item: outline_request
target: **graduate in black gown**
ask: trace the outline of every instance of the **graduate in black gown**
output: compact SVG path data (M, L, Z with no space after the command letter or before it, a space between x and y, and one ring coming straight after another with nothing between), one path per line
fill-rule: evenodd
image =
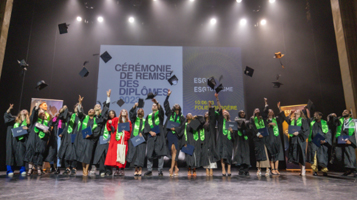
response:
M90 126L92 130L92 135L87 135L85 139L81 135L82 133L79 134L79 137L76 137L76 149L77 161L82 163L83 171L83 176L88 176L89 166L93 159L94 155L95 146L97 142L102 129L104 127L106 120L105 116L107 116L108 112L108 107L104 107L101 115L96 115L95 109L90 109L87 116L83 113L82 104L83 98L79 95L79 103L78 116L82 123L81 130L85 129Z
M105 177L103 176L108 176L112 175L112 172L111 167L107 166L104 165L106 157L108 151L109 143L104 144L100 144L99 141L96 145L95 150L93 161L94 166L95 165L99 165L99 172L100 176ZM116 117L116 114L114 110L112 110L108 112L104 112L100 111L101 107L98 107L99 104L98 104L96 105L97 109L96 115L101 117L100 118L104 121L98 125L100 128L100 136L102 136L106 139L109 138L110 133L106 125L107 121ZM111 90L107 90L107 98L106 102L103 103L103 108L105 108L105 110L109 110L110 104L110 102ZM92 172L90 173L96 174L94 169L94 173ZM93 171L93 165L92 167L92 171Z
M279 168L279 161L284 161L284 154L283 147L281 139L281 134L279 130L279 126L283 123L284 119L283 118L279 116L275 116L274 112L271 108L270 110L267 103L267 99L265 97L265 103L266 105L264 109L264 113L267 113L266 122L269 134L268 139L268 153L270 161L270 165L272 169L271 171L272 175L280 175Z
M216 112L216 120L209 123L217 123L214 121L218 121L218 134L217 147L217 151L221 161L222 171L222 176L227 176L225 175L231 176L232 152L233 154L233 144L232 137L233 131L230 127L230 129L226 129L226 122L230 121L230 116L228 111L226 110L222 110L222 109L218 96L217 92L215 95L218 107L218 112ZM227 173L225 167L227 164Z
M266 117L265 112L261 113L259 108L255 108L253 115L250 119L250 127L252 130L254 146L256 162L256 165L258 169L257 172L257 176L261 176L261 168L266 168L266 171L265 176L269 176L270 174L270 163L268 153L269 146L268 139L269 141L269 136L263 136L259 130L264 129L268 127L268 125L266 121Z
M141 176L142 174L142 169L144 166L145 160L146 146L146 142L144 142L134 147L131 141L128 142L129 148L127 156L127 160L130 164L130 165L135 167L134 177L135 176ZM130 138L136 137L137 136L144 137L145 141L147 140L146 136L144 133L145 124L146 120L144 117L144 110L141 108L137 109L139 104L135 102L135 104L129 112L130 119L132 124L132 130Z
M168 140L168 146L171 157L171 167L169 171L170 176L174 176L173 171L175 167L175 176L178 176L179 168L178 170L177 163L179 154L182 140L182 134L180 134L176 133L175 128L171 128L171 130L166 128L167 126L168 121L172 121L178 123L181 127L185 122L185 118L182 114L181 111L181 107L179 104L175 104L172 108L170 108L170 104L168 100L171 94L171 90L168 90L168 93L166 98L164 102L165 114L167 118L164 127L165 135Z
M147 140L147 165L148 171L143 175L148 176L152 175L153 160L158 158L158 175L163 177L163 169L164 161L163 157L167 155L167 149L164 128L163 124L164 122L164 111L162 107L154 97L153 99L152 112L146 117L144 133ZM150 130L156 126L159 126L160 133L158 135L154 132Z
M217 168L217 163L220 159L218 154L216 151L216 134L215 123L211 123L211 122L215 122L215 111L211 101L209 101L209 111L205 113L204 118L205 119L201 129L200 130L200 140L202 145L201 150L201 164L206 170L206 176L213 176L213 169Z
M311 118L310 126L310 133L308 139L307 161L312 164L311 167L313 171L313 175L316 176L319 168L320 166L322 171L324 176L327 176L328 168L328 154L329 148L332 144L331 136L331 132L326 121L322 119L323 114L320 112L315 112L314 114L314 118ZM325 139L320 141L320 147L319 147L313 142L312 142L315 137L318 134L322 135ZM308 118L310 118L310 117L309 111L307 111Z
M246 119L246 115L244 111L240 110L238 113L238 117L236 117L235 121L237 122L238 126L238 131L233 131L234 151L233 163L239 166L239 175L243 176L249 176L249 169L251 165L250 160L250 151L249 140L250 130L249 128L250 124L249 120Z
M73 113L69 112L67 106L63 106L60 110L60 113L58 117L62 122L62 124L63 132L58 136L61 137L61 144L58 153L58 157L60 160L60 162L64 164L65 170L62 175L75 175L76 173L77 164L76 157L76 152L75 139L72 144L72 137L76 137L81 136L80 127L81 129L81 122L78 116L78 107L79 103L74 106L74 111ZM71 136L74 135L76 136Z
M330 114L330 120L336 127L336 134L334 138L335 142L336 142L335 151L335 158L334 162L342 163L344 164L345 172L342 176L347 176L353 173L356 178L357 176L356 167L356 158L355 149L357 146L356 138L355 136L356 132L355 128L355 124L351 116L351 112L347 109L342 112L342 117L338 118L336 114ZM346 144L338 144L337 140L339 136L349 136L349 139L346 140Z
M46 149L47 143L49 139L50 130L43 130L36 127L35 124L38 123L51 128L51 122L50 115L46 112L43 109L39 108L41 102L37 102L35 106L32 111L30 119L30 124L28 140L26 144L26 148L25 161L29 163L29 170L27 175L31 175L34 167L36 166L38 171L37 172L38 175L42 175L42 167Z
M26 150L26 144L28 136L29 135L25 135L17 137L13 137L11 129L21 127L27 131L30 124L29 114L27 110L21 110L16 117L10 113L13 108L13 104L10 104L10 106L6 112L4 116L5 123L6 127L6 156L7 176L13 176L14 166L20 167L20 173L22 176L26 175L26 171L24 159Z
M279 104L280 115L289 125L296 126L300 126L301 130L297 132L291 133L289 133L289 143L288 158L288 162L298 164L301 166L301 176L305 176L306 174L305 166L306 158L306 139L308 138L310 131L308 120L307 120L305 115L304 114L301 110L297 110L294 112L292 111L290 116L286 117L284 112L281 109ZM292 113L295 116L291 117Z

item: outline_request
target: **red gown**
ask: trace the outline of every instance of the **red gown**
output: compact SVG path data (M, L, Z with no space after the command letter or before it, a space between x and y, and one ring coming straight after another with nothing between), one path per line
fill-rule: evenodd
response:
M117 141L115 136L116 136L119 118L118 120L118 117L116 117L112 119L112 124L110 124L107 121L107 128L110 133L111 131L111 125L113 125L114 129L115 129L111 136L110 140L107 154L105 162L105 165L108 166L121 168L125 168L126 164L122 164L116 161L117 159L117 145L120 144L121 144L123 137L124 139L124 143L126 146L126 150L125 155L127 155L128 149L128 141L130 138L132 130L132 124L130 120L128 121L130 125L130 131L124 131L124 133L120 140L118 141Z

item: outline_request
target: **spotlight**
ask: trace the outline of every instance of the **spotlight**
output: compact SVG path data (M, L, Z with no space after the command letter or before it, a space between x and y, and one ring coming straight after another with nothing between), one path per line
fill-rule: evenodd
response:
M276 0L269 0L270 3L275 3Z
M190 0L190 2L194 2L196 0Z
M82 18L79 16L75 19L80 22L82 21Z
M241 3L243 1L241 0L236 0L237 3Z
M100 16L97 18L98 23L99 22L103 22L104 20L104 18Z
M134 23L135 22L135 18L133 17L129 17L128 21L131 23Z
M210 23L212 25L216 24L217 20L215 18L211 18Z
M240 25L246 25L247 24L247 20L245 19L241 19L240 21Z
M260 21L261 26L262 25L266 25L267 21L264 19Z

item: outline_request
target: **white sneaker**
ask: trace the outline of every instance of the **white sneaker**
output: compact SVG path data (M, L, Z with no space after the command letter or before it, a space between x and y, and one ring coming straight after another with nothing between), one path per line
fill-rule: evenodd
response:
M92 165L92 167L90 171L90 175L95 175L96 171L96 166L94 165Z
M105 173L103 171L100 175L101 177L105 177Z
M14 173L12 172L11 172L7 174L9 177L13 177Z
M25 171L21 173L21 176L26 176L26 172Z

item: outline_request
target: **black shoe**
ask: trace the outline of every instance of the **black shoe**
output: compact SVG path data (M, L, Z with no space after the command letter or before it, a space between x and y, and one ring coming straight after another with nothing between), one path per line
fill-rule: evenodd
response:
M60 169L58 167L56 170L55 168L54 174L60 174Z
M66 169L65 172L64 171L62 175L70 175L71 172L70 169Z
M228 174L229 177L231 177L231 174Z
M245 172L245 176L249 176L248 177L250 176L249 172Z
M245 174L241 171L240 170L238 175L242 176L243 175Z
M327 176L327 173L325 172L324 171L323 176Z
M341 175L343 176L347 176L351 174L352 172L353 171L349 170L347 171L343 174Z
M221 175L225 177L226 175L227 174L223 174Z
M152 176L152 171L148 171L143 175L146 176Z
M163 172L161 170L158 174L158 176L163 176Z
M72 169L71 172L70 176L71 175L73 176L76 175L76 169Z
M112 176L112 172L110 171L106 171L105 174L107 176Z
M313 172L313 176L318 176L317 172Z

